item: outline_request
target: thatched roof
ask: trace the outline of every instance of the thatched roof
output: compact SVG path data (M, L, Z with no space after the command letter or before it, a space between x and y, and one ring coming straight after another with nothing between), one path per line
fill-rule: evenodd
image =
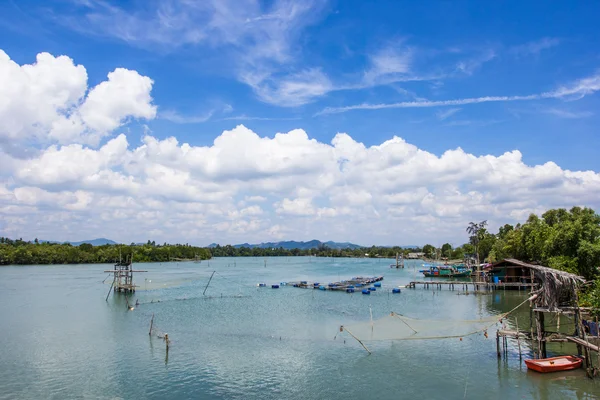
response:
M539 285L532 293L537 294L535 302L538 307L545 308L551 311L555 311L562 306L577 306L577 290L579 286L586 282L584 278L575 274L570 273L543 266L530 264L514 259L505 259L493 264L492 268L509 264L530 269L534 271L534 277L533 281Z

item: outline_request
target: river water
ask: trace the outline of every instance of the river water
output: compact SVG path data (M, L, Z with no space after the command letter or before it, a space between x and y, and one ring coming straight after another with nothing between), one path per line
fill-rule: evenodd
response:
M364 321L383 316L392 311L417 319L477 319L506 312L525 300L525 294L511 291L479 295L461 295L459 290L403 289L401 294L391 294L391 288L421 277L418 273L419 262L407 261L405 269L389 269L390 260L280 257L276 258L222 258L196 263L135 264L135 268L149 271L133 276L139 289L128 301L140 304L128 312L124 295L112 295L105 301L111 280L103 271L112 265L9 266L0 268L0 399L90 398L123 399L367 399L466 399L562 399L567 398L590 399L600 397L600 382L587 379L583 370L544 375L527 371L519 356L516 343L510 343L508 357L497 359L494 329L486 339L481 333L460 339L369 342L370 355L348 335L337 335L340 325ZM383 275L382 288L368 296L288 287L271 289L270 284L298 280L329 282L359 276ZM529 329L529 312L527 306L515 314L522 329ZM562 355L576 351L569 345L554 345L548 350ZM167 332L172 342L167 354L165 342L155 335ZM152 314L156 318L154 335L148 334ZM562 329L569 329L569 320L562 320ZM215 274L203 297L211 272ZM269 285L265 288L256 288L259 281ZM525 358L529 350L522 344Z

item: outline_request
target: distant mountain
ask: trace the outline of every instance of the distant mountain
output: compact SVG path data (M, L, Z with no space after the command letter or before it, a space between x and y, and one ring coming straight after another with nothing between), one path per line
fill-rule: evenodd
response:
M76 242L63 242L55 241L41 240L38 242L45 243L68 243L72 245L73 246L78 246L82 244L90 244L94 246L99 246L107 244L118 244L118 243L112 240L104 238L96 238L96 239L80 241Z
M96 238L96 239L80 241L78 242L71 242L69 243L73 246L78 246L85 243L86 244L90 244L94 246L99 246L107 244L118 244L118 243L112 240L104 238Z
M252 244L246 243L233 245L233 247L239 248L243 247L250 248L282 248L290 250L293 249L299 249L303 250L310 249L316 249L323 245L333 249L355 249L360 248L363 246L347 242L334 242L332 241L322 242L318 240L306 241L308 242L298 241L267 242L258 244ZM217 246L217 243L212 243L207 247L212 248Z

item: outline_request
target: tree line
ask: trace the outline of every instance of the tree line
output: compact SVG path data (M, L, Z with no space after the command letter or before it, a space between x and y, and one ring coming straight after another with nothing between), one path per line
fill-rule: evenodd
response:
M129 260L133 257L133 262L162 262L197 259L202 260L211 258L211 254L208 248L197 247L186 244L168 244L158 245L149 241L145 244L133 244L129 245L111 244L96 246L85 243L78 246L74 246L68 243L61 244L57 243L39 242L35 240L31 242L20 239L14 240L8 238L0 237L0 265L66 264L103 263L114 263L120 260Z
M188 244L159 244L149 241L145 244L93 246L89 244L74 246L67 244L30 242L0 237L0 264L53 264L76 263L112 263L133 254L136 262L162 262L186 259L207 259L214 257L316 256L321 257L379 257L394 258L396 254L423 253L426 258L437 259L445 258L459 260L469 256L481 261L493 262L505 258L515 258L578 274L588 279L596 278L600 264L600 216L590 208L574 207L568 210L562 208L549 210L540 216L533 214L522 224L504 224L495 235L487 230L487 221L468 223L469 242L457 247L445 242L440 248L427 244L421 248L381 247L375 246L352 249L333 249L323 244L315 249L300 249L235 247L230 245L207 248L192 246Z

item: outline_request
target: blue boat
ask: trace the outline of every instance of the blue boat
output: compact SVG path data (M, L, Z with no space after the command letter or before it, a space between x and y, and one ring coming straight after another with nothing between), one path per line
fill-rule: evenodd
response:
M370 290L366 289L363 289L362 292L362 294L369 295L370 295Z

